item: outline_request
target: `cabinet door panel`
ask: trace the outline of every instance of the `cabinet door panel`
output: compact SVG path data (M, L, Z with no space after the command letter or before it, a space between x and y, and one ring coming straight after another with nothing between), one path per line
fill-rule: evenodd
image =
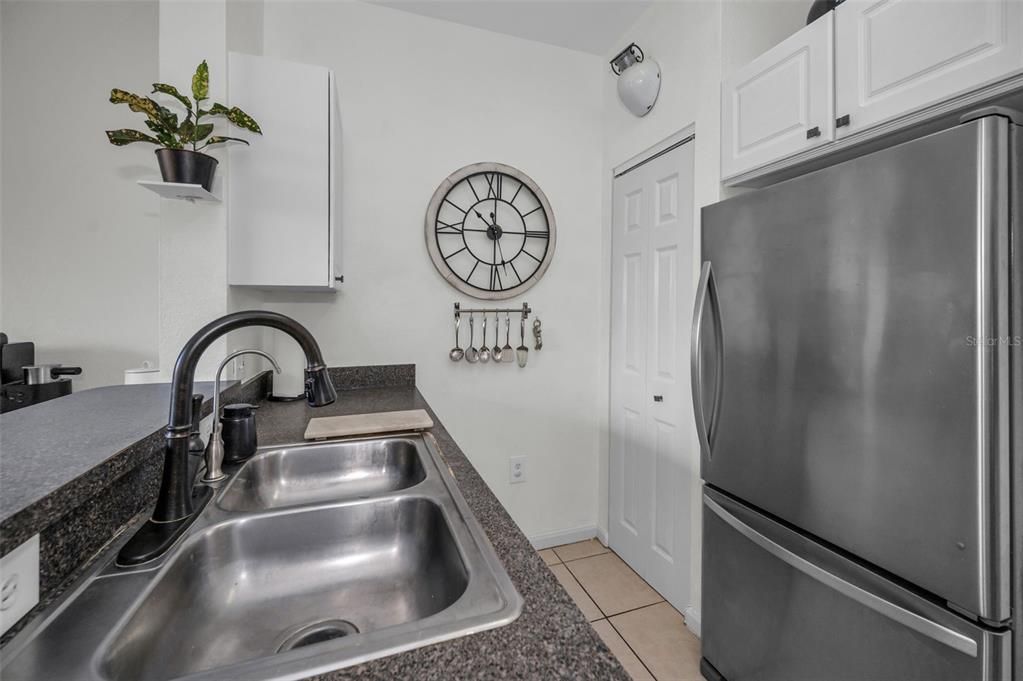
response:
M722 177L727 178L833 140L833 16L828 14L795 34L734 73L722 82Z
M836 129L838 136L842 137L1009 76L1023 69L1023 4L1017 0L960 0L938 3L921 0L847 0L835 10L836 88L836 112L839 117L849 115L849 123Z
M261 125L263 136L236 130L230 134L249 139L252 145L231 147L228 198L228 275L230 285L332 289L333 285L331 228L332 194L332 160L330 71L323 67L292 63L263 57L232 53L229 59L229 102L251 114Z

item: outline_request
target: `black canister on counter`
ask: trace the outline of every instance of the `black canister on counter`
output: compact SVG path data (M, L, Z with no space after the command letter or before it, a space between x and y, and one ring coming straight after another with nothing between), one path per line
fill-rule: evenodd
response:
M255 453L257 446L257 441L255 415L256 406L246 403L227 404L223 409L220 421L222 428L222 439L224 447L224 463L237 463L247 460Z

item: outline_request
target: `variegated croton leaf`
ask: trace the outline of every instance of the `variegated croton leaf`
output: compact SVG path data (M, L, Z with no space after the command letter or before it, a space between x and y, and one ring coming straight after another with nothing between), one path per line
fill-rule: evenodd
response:
M161 144L166 147L172 149L178 149L182 148L182 144L176 135L170 133L162 126L147 119L145 122L146 126L154 133Z
M194 132L195 125L190 117L178 127L177 133L182 142L188 143L193 141L192 136Z
M198 66L192 79L192 93L196 103L208 98L209 88L209 71L207 63L204 59Z
M186 96L181 94L174 86L162 83L153 83L153 93L162 93L173 97L179 101L187 110L191 111L192 105L191 101Z
M254 119L238 107L233 107L229 108L219 103L214 103L211 107L208 113L211 115L223 115L234 125L258 134L262 134L261 128Z
M213 132L214 126L213 124L199 124L195 126L193 134L193 141L201 141L205 139Z
M115 88L111 90L110 101L115 104L127 104L132 111L144 113L146 117L145 125L156 137L136 130L126 129L106 132L112 144L120 146L136 142L147 142L160 145L170 149L181 149L190 144L193 151L202 151L205 147L230 141L236 141L248 144L248 140L225 136L212 136L214 124L199 122L205 116L224 116L232 124L258 134L262 134L261 128L253 118L239 108L215 103L207 110L201 109L200 102L209 98L209 69L205 59L197 67L191 82L193 100L173 86L165 83L153 83L153 94L159 93L172 97L185 107L186 113L183 121L174 113L153 99Z
M178 116L148 97L144 97L116 88L111 90L110 102L115 104L126 103L133 112L143 112L152 122L165 128L168 133L173 133L178 126Z
M248 141L244 139L232 137L224 136L213 136L208 139L206 146L224 143L230 141L235 141L243 143L249 145Z
M137 142L146 142L158 145L162 144L159 140L140 131L129 129L114 130L106 131L108 139L111 143L117 146L122 146Z

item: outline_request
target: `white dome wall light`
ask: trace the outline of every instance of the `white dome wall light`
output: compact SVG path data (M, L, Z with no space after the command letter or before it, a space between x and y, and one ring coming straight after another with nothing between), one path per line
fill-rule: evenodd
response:
M623 104L630 112L639 117L644 116L651 111L657 99L661 83L660 67L655 60L646 58L642 50L635 43L631 43L610 62L612 70L618 77L617 89L618 95Z

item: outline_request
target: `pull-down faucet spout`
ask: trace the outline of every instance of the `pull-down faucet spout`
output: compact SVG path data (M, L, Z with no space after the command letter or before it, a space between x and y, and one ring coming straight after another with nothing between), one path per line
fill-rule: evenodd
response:
M280 330L292 336L300 345L306 357L305 394L308 404L317 407L333 403L337 396L326 369L319 346L308 330L292 318L273 312L253 310L228 314L211 322L202 328L186 342L177 359L173 373L169 419L165 432L164 467L159 496L152 516L122 549L118 555L117 564L123 566L137 565L159 557L169 548L190 524L212 494L212 488L203 485L193 490L188 473L188 444L191 422L191 398L196 367L204 351L216 340L231 331L250 326L264 326Z

